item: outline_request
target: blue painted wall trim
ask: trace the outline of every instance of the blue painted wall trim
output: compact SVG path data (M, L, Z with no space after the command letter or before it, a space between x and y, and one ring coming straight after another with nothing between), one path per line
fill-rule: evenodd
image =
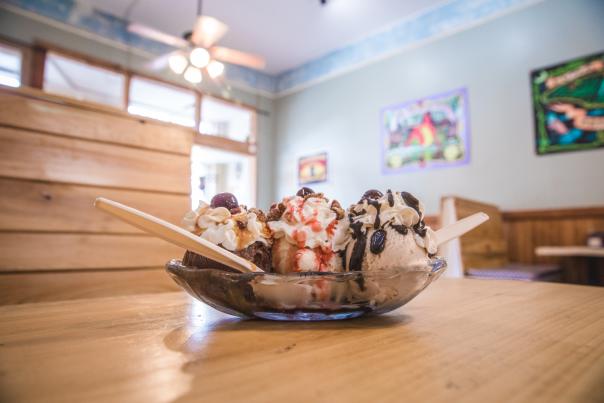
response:
M385 30L352 44L333 51L319 58L277 75L271 75L251 69L234 65L226 65L225 78L229 81L241 84L268 94L279 95L290 93L318 82L419 44L466 29L508 12L537 3L544 0L452 0L434 8L430 9L412 18L401 21ZM5 3L89 32L122 44L154 54L162 54L173 49L170 47L127 31L127 20L82 5L75 0L3 0Z

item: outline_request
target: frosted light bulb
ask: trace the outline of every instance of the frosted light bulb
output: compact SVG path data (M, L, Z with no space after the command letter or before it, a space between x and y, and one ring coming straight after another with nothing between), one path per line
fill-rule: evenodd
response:
M185 70L184 75L184 79L193 84L197 84L201 82L202 80L202 75L201 71L197 68L190 66Z
M199 47L192 50L190 54L190 61L193 66L200 68L207 66L210 60L210 56L208 50Z
M209 63L207 67L207 71L209 75L212 79L214 79L222 75L224 71L225 65L220 62L214 60Z
M187 59L183 54L179 53L175 53L169 57L168 62L170 68L174 73L179 74L183 73L183 72L186 68L188 64L188 60Z

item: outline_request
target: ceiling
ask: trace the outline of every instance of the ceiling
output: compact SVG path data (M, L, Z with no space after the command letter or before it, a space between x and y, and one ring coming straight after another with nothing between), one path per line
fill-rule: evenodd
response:
M328 0L327 5L321 6L319 0L203 0L203 14L215 17L229 25L229 31L219 44L248 52L257 53L267 59L266 73L275 74L291 69L380 30L392 24L444 2L441 0ZM79 0L100 10L141 23L171 34L180 36L183 32L191 29L196 14L197 0L88 0ZM129 17L127 10L131 5Z

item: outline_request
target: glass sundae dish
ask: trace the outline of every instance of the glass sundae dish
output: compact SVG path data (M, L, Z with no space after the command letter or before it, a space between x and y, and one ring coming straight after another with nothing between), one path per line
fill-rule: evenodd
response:
M280 320L329 320L353 318L366 314L381 314L402 306L421 292L446 269L445 261L435 256L437 247L435 233L423 222L424 212L422 204L409 193L371 190L366 192L357 203L344 210L337 201L330 201L322 194L303 187L297 194L274 204L268 213L238 205L233 194L217 194L209 204L202 203L199 208L185 216L184 225L191 232L250 261L263 270L259 272L240 272L188 250L182 261L172 260L165 267L171 277L192 296L223 312L241 317Z

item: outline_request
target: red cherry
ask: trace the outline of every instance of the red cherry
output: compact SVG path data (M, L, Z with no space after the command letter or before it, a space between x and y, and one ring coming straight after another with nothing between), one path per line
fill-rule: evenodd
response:
M313 190L307 187L302 187L304 188L299 189L296 195L300 197L304 197L308 195L313 194L314 192Z
M235 209L239 207L238 202L236 198L233 194L225 192L226 193L221 193L217 194L212 198L210 206L213 208L221 207L225 207L229 210Z

